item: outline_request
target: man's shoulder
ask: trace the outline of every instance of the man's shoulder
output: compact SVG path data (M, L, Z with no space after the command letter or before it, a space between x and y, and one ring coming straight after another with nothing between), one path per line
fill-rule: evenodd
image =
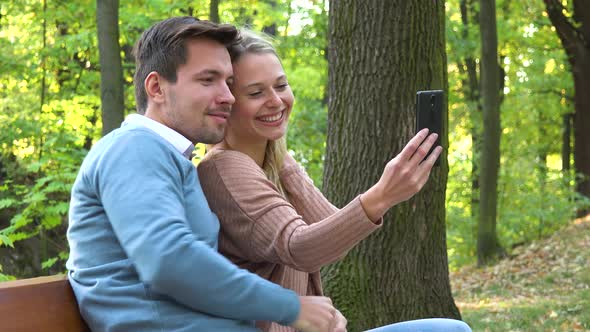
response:
M132 125L126 125L115 130L101 138L92 148L84 160L80 170L83 173L96 174L108 169L110 174L120 172L124 174L130 174L130 172L137 176L139 170L144 170L148 164L151 169L157 168L168 169L177 169L182 172L192 167L191 163L178 152L170 143L154 132L144 127Z
M154 131L143 126L132 124L127 124L113 131L104 137L103 139L109 138L113 141L135 141L146 142L144 141L152 142L165 143L165 139L164 139Z
M102 138L94 145L89 154L95 154L105 156L118 151L119 152L127 153L133 151L140 151L148 156L161 153L175 152L174 147L158 134L148 128L132 124L128 124L114 130Z

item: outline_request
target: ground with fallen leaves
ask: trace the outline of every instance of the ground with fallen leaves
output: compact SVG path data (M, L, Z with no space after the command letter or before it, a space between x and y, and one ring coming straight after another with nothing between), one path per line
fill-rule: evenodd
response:
M516 249L512 253L512 258L501 261L496 265L480 269L468 266L450 274L455 301L462 314L463 320L470 324L474 332L497 332L576 331L590 331L590 215L583 219L577 219L570 225L554 234L550 237Z

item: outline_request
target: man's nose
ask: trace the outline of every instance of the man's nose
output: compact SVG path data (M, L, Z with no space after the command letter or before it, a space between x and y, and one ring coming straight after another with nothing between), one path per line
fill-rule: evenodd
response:
M228 85L224 83L222 88L216 101L220 104L227 104L231 105L235 102L235 98L231 92L229 87Z

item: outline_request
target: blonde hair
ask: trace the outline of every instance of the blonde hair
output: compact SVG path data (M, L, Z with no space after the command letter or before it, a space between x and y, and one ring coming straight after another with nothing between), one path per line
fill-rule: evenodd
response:
M239 43L233 45L228 49L233 63L237 62L243 54L274 54L280 62L280 58L275 48L271 45L272 38L265 34L255 32L248 29L241 28L240 31L241 39ZM265 156L262 167L267 177L277 188L282 195L287 198L286 193L280 180L279 174L283 164L285 157L288 152L286 142L286 135L276 140L269 141L265 149Z

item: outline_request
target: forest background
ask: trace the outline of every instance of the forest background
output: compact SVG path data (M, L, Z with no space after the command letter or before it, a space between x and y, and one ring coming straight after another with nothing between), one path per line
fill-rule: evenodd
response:
M95 1L22 1L0 2L0 103L0 281L63 272L68 250L65 238L70 189L84 155L103 134L101 107L101 80L96 5ZM507 255L516 247L550 235L570 222L576 214L589 206L589 199L576 190L576 182L585 177L574 168L574 85L571 63L545 7L550 1L532 0L516 1L500 0L496 2L500 84L501 137L497 195L496 236ZM156 21L175 15L189 15L249 27L273 36L294 93L297 98L288 133L289 148L318 186L322 185L328 128L328 1L294 0L191 1L121 1L118 12L119 39L124 91L123 97L124 115L135 111L132 81L134 65L131 48L143 30ZM481 49L477 16L479 5L478 1L450 0L444 3L448 84L448 179L446 185L446 236L449 267L453 271L477 261L479 151L476 146L483 129L481 105L477 91ZM572 3L561 1L565 14Z

